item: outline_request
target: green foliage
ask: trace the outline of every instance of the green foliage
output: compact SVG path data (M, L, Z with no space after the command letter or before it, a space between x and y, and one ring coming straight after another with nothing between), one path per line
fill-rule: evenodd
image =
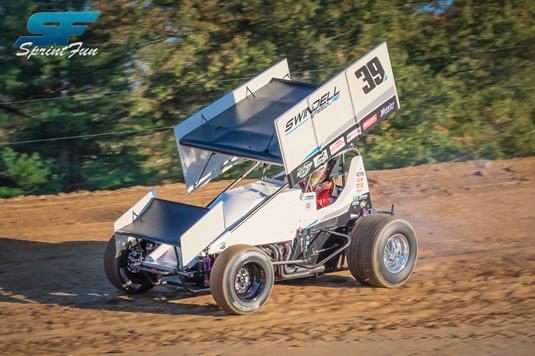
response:
M258 0L204 1L175 2L164 0L142 1L118 0L47 2L32 0L5 1L0 7L0 101L10 102L32 98L64 96L59 100L0 104L0 143L66 136L87 135L173 125L283 57L288 57L294 79L322 82L382 41L387 41L400 96L401 110L377 127L360 145L370 168L390 168L452 160L508 158L535 154L535 5L531 0L481 2L457 0L440 16L422 11L422 6L430 1L319 1L307 0L270 2ZM13 145L6 155L12 174L7 171L4 157L0 173L0 195L29 194L82 189L110 189L137 184L153 184L181 179L182 175L171 130L136 135L94 136L82 139ZM9 45L26 32L26 19L36 11L84 10L89 7L103 13L81 38L87 46L100 48L98 56L78 58L20 58Z
M23 153L18 153L8 147L0 151L0 182L4 183L0 190L0 197L6 197L18 195L25 193L34 193L39 192L54 193L59 191L59 186L57 183L57 177L51 174L51 164L42 160L38 152L30 155Z

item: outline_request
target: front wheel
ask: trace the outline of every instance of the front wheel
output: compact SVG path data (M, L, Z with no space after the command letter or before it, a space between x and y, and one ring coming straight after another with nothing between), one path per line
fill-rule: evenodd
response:
M348 252L348 265L353 276L362 284L366 284L375 287L397 287L403 284L410 278L416 262L417 254L417 244L416 235L411 225L404 220L388 215L370 215L361 218L356 224L351 234L352 241Z
M158 276L138 270L132 265L141 257L142 249L139 245L129 242L122 250L117 253L115 239L115 235L113 235L107 244L104 257L104 269L107 277L111 284L120 290L130 294L139 294L145 292L153 287L158 281Z
M270 295L274 281L274 271L270 260L268 256L258 248L247 245L234 245L223 251L216 259L210 275L210 286L212 295L216 303L229 314L247 314L256 311L266 302Z

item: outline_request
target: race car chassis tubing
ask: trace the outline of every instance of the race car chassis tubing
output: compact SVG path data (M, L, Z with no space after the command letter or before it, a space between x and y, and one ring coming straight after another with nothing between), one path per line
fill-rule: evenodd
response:
M346 241L341 245L328 247L314 252L317 254L330 250L335 249L332 253L313 265L307 265L308 259L290 259L293 251L291 243L265 245L260 248L273 258L272 265L273 265L279 280L286 280L306 277L325 272L325 264L337 256L344 255L344 251L351 243L351 237L347 234L342 233L326 229L321 229L315 234L326 233L343 238ZM198 271L181 271L177 263L177 270L164 270L143 266L143 260L134 266L140 270L147 273L156 273L161 276L170 277L176 277L178 281L170 280L160 281L159 285L171 285L182 288L188 292L195 294L209 292L211 288L196 288L184 280L190 278L197 276L204 276L209 277L210 269ZM175 252L178 260L178 252L175 248ZM341 267L336 270L344 270L345 268Z

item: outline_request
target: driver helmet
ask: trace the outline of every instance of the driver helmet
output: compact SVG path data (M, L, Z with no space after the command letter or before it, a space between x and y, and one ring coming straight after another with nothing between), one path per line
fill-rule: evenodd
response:
M314 188L324 181L326 180L327 168L326 164L320 168L314 171L310 176L310 187Z

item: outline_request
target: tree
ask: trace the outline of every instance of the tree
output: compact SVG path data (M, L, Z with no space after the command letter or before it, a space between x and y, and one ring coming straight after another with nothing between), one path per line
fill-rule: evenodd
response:
M70 1L60 3L23 0L0 5L0 40L9 44L26 31L24 20L35 11L94 9L103 13L82 38L86 44L100 47L98 56L73 59L43 58L22 59L14 56L10 46L0 47L0 100L11 102L30 98L63 97L57 100L0 104L0 142L27 140L63 136L92 135L110 132L172 126L283 57L288 57L295 79L322 82L382 41L387 40L401 102L401 110L376 128L360 145L371 168L391 168L439 161L523 156L535 154L534 65L535 8L531 1L394 1L276 1L247 0L174 2L169 0L137 1ZM50 169L50 176L60 177L61 190L113 188L135 184L153 184L181 179L181 173L172 130L156 130L130 135L93 136L89 138L10 146L19 153L37 153Z

